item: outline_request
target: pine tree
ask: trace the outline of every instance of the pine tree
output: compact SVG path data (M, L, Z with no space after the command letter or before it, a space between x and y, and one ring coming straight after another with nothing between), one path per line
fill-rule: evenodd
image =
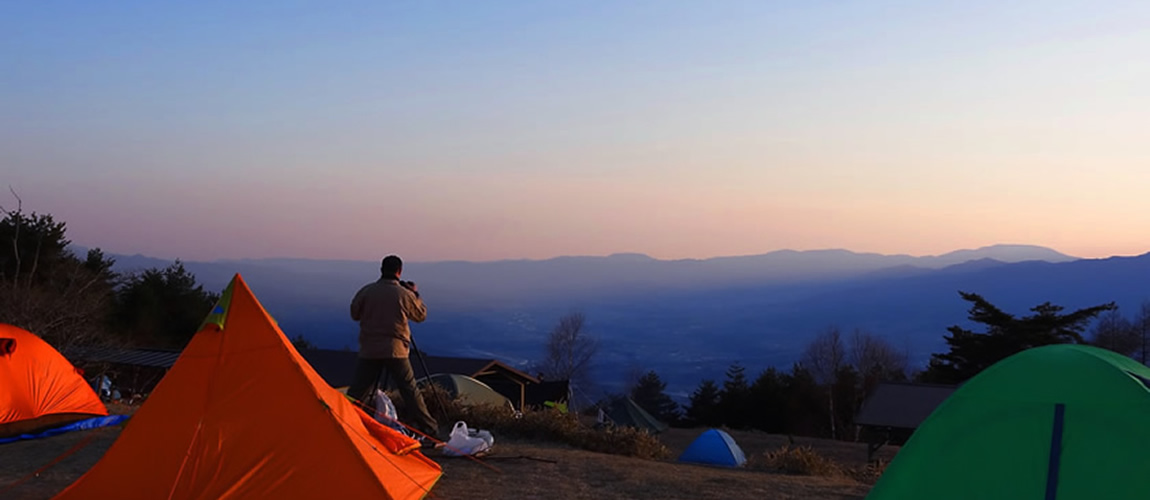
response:
M716 426L720 424L717 408L720 390L713 380L706 379L702 381L698 387L689 398L689 405L686 410L686 418L690 424L698 426Z
M721 422L732 428L741 429L748 427L752 417L747 410L750 397L749 385L745 376L745 368L736 363L730 366L726 373L727 378L723 384L723 388L720 392L717 404Z
M1001 360L1027 349L1051 344L1070 343L1084 343L1082 332L1088 322L1103 312L1117 308L1113 302L1062 314L1063 307L1046 302L1030 309L1035 314L1018 318L1001 310L976 293L959 292L962 298L972 303L968 319L988 326L984 334L953 326L947 329L952 333L944 338L950 348L949 352L933 354L928 368L922 375L923 381L936 383L957 384L965 381Z
M783 376L776 368L771 367L763 371L750 388L747 410L751 427L771 433L784 433L787 427L786 412L786 388Z
M659 420L670 425L678 423L681 417L679 405L664 393L666 385L655 372L651 370L640 378L631 393L631 398L642 408Z

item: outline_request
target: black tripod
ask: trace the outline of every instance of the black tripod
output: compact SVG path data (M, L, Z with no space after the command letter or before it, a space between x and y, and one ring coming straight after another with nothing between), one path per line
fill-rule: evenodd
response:
M378 375L369 393L364 399L363 406L373 408L375 404L375 390L386 392L389 383L390 373L388 370L384 370L381 379ZM411 348L416 354L429 384L431 383L430 375L431 375L421 351L417 347L413 339L411 339ZM447 407L442 395L437 391L433 390L436 395L436 402L439 406L439 415L435 415L439 421L447 416L446 413ZM405 401L405 405L414 405L414 402ZM416 390L418 395L418 384Z
M415 343L414 338L411 339L412 346L412 350L416 353L429 385L433 383L431 380L431 375L421 351L418 348ZM441 418L446 417L447 406L441 393L437 390L432 390L436 395L437 402L439 405L440 413L437 417Z

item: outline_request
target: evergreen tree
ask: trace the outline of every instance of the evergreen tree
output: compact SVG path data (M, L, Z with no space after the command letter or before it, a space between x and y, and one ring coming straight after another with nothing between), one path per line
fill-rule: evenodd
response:
M750 426L769 433L786 433L788 424L786 411L787 399L784 377L776 368L770 367L762 372L750 388L747 409Z
M637 404L657 419L669 425L677 424L681 417L679 405L664 393L666 385L653 370L640 377L636 385L631 392L631 398Z
M831 437L835 439L853 438L854 417L861 407L860 386L860 376L853 366L848 364L841 367L836 374L833 384L829 386L830 396L833 402L831 406L834 413L832 417L833 424Z
M1082 332L1088 322L1099 314L1117 308L1113 302L1062 314L1063 307L1046 302L1030 309L1034 314L1019 318L1005 312L974 293L959 292L963 299L972 303L969 313L970 320L987 325L986 333L978 333L955 326L948 328L951 334L945 338L950 350L946 353L934 353L928 367L922 375L922 381L939 383L956 384L967 380L995 363L1024 350L1045 345L1063 343L1084 343Z
M711 427L721 425L718 412L719 389L713 380L708 379L702 381L699 386L689 397L689 405L686 410L686 418L690 425Z
M317 348L317 346L308 340L301 334L295 336L290 339L293 346L297 351L311 350Z
M785 377L787 398L788 433L800 435L820 437L829 436L829 424L826 400L826 393L821 388L812 372L800 363L795 363L790 373Z
M745 374L745 368L736 363L728 368L722 390L720 391L717 406L720 421L732 428L739 429L748 428L753 416L746 410L750 399L750 389Z
M134 344L147 346L182 349L197 331L199 326L219 298L218 294L205 291L196 281L195 276L186 269L179 260L164 269L153 268L128 276L117 294L116 309L117 326Z

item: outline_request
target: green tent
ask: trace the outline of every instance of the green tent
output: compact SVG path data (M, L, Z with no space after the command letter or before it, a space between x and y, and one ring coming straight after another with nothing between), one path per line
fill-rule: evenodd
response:
M998 362L962 385L923 422L895 457L866 499L956 499L1117 500L1150 498L1150 369L1129 358L1097 347L1064 344L1032 348Z
M651 415L629 397L615 397L610 399L602 410L606 423L622 427L630 427L647 430L653 434L665 431L669 427Z
M437 373L421 379L417 382L421 385L427 384L428 380L444 389L452 398L459 398L463 404L487 404L504 407L515 410L510 399L500 394L484 383L466 375L451 373Z

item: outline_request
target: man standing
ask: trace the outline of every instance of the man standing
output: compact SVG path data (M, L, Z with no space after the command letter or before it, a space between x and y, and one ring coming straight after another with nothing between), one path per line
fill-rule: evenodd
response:
M358 357L352 382L347 395L361 402L385 369L395 381L404 402L405 418L417 430L435 438L439 437L437 422L430 414L417 388L411 363L409 359L411 336L408 321L421 322L426 319L426 308L420 297L415 283L400 281L402 262L398 256L390 255L382 259L380 279L361 288L354 297L350 306L351 318L360 324Z

